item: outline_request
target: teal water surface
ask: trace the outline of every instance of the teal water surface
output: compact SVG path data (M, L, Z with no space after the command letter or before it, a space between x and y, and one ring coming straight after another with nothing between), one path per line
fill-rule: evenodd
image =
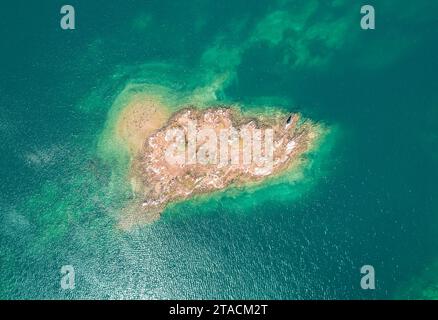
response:
M0 4L0 36L3 44L0 53L0 182L0 299L72 299L76 298L121 299L207 298L330 299L438 298L438 96L437 66L438 5L431 1L367 1L376 8L376 30L361 30L360 1L334 0L249 1L72 1L76 14L76 30L63 30L59 27L61 0L38 3L18 1ZM302 114L331 128L331 134L309 156L300 178L251 191L219 194L207 199L188 201L168 209L158 221L127 233L117 228L116 218L131 195L123 180L123 164L98 149L109 112L119 94L129 86L170 88L168 91L250 106L279 106ZM376 290L362 290L360 267L371 264L376 269ZM63 290L60 285L62 265L75 267L75 290Z

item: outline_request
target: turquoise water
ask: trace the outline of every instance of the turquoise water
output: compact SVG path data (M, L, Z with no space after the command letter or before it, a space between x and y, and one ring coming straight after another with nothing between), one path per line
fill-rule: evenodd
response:
M362 31L359 24L361 3L354 1L258 1L250 6L244 1L92 1L75 1L76 30L63 31L59 26L61 1L44 1L44 5L17 1L0 5L0 35L3 43L0 58L0 155L0 221L0 298L138 298L151 299L174 298L361 299L438 297L438 187L438 100L437 61L438 5L430 1L371 1L377 12L376 31ZM332 129L320 147L308 155L307 163L293 179L252 191L229 192L179 204L167 210L158 222L127 233L116 228L117 214L131 196L122 176L126 163L113 147L102 151L102 134L115 99L132 86L144 91L166 88L166 98L196 97L203 101L235 102L247 106L279 106L302 114ZM375 266L377 287L374 291L360 289L360 267L366 264ZM61 266L73 264L76 274L75 290L60 289Z

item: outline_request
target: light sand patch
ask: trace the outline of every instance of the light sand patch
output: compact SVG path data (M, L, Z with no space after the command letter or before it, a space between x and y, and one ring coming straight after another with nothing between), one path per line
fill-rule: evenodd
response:
M164 126L164 125L171 115L167 107L156 97L144 95L137 95L130 102L121 112L115 127L115 133L123 142L127 147L129 151L132 155L137 155L142 148L147 138L155 131Z

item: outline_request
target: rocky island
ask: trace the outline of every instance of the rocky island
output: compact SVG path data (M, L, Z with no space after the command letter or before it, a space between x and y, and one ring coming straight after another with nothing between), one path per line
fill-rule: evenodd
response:
M265 112L249 112L235 106L220 106L201 108L190 105L170 113L159 101L151 98L133 100L120 114L116 127L117 133L131 152L129 177L135 200L123 213L120 222L122 228L126 229L132 226L157 219L168 204L232 187L240 187L256 184L270 177L276 176L298 164L303 155L310 150L320 133L319 126L308 120L303 119L299 113L290 113L280 110Z

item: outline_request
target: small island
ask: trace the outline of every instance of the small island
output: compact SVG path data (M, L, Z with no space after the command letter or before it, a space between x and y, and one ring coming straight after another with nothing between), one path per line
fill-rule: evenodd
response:
M143 97L131 101L119 114L116 124L116 133L128 149L131 155L129 178L134 198L133 202L125 209L120 218L120 226L124 229L156 220L169 204L233 187L242 187L255 185L290 170L302 160L304 154L312 148L322 132L321 127L309 120L303 119L299 113L292 113L279 109L243 111L240 107L232 105L222 105L211 107L186 106L172 112L157 99L150 97Z

